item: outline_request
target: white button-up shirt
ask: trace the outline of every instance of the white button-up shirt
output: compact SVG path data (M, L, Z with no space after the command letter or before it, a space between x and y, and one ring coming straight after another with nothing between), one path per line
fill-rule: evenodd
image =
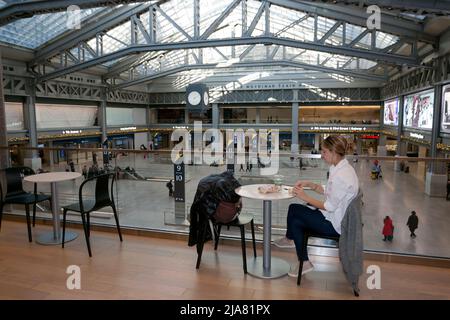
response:
M341 222L345 214L346 210L352 199L357 196L359 188L358 178L353 167L348 162L346 159L342 159L336 166L332 165L329 171L329 178L325 188L325 202L324 204L325 210L320 210L326 219L330 221L337 233L341 234Z

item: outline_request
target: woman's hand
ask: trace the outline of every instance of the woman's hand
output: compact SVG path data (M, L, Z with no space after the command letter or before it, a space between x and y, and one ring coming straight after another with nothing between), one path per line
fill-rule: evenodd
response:
M309 181L297 181L295 185L295 187L299 187L301 188L308 187L312 189L313 189L315 184Z
M324 204L325 203L312 197L306 194L303 188L298 186L295 186L292 192L296 197L305 202L309 205L311 205L319 209L325 209Z
M324 190L322 186L318 184L314 183L310 181L297 181L295 185L295 187L305 188L309 188L313 191L320 194L324 194Z
M308 197L304 191L302 186L298 186L296 185L293 190L293 195L294 195L301 200L306 201L305 199Z

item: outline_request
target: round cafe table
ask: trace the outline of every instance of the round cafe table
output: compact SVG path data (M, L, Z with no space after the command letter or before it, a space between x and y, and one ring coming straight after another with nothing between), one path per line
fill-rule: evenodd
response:
M281 277L287 275L290 268L290 265L282 259L271 257L271 230L272 200L281 200L293 198L294 196L288 193L288 186L281 186L281 192L263 194L258 191L258 187L263 186L267 186L267 184L254 184L252 185L247 185L239 187L235 191L237 194L243 197L252 199L263 200L263 258L260 257L253 259L253 263L248 263L247 269L249 274L261 278L269 279Z
M52 172L48 173L44 173L27 176L23 180L34 183L50 183L51 185L53 226L53 232L43 234L37 237L36 242L40 244L47 245L54 245L62 243L62 237L60 225L60 211L58 197L57 182L73 180L81 176L81 174L77 172ZM78 234L74 232L70 231L66 231L65 238L65 242L71 241L77 238Z

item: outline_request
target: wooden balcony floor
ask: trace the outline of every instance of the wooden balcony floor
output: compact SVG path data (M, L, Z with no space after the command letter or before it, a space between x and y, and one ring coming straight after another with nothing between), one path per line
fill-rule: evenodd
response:
M58 246L44 246L34 243L28 243L25 223L3 220L0 235L0 299L227 299L256 299L279 300L304 299L355 299L341 269L338 258L315 256L310 257L317 271L306 274L301 287L297 287L295 278L286 277L270 280L258 279L243 273L240 246L221 245L215 253L210 241L206 244L200 269L195 270L196 252L194 247L188 247L185 241L124 235L124 242L120 243L117 233L91 231L93 257L89 258L81 229L76 229L80 236L75 240L66 244L65 250ZM450 269L374 261L364 261L365 271L369 265L378 265L381 269L381 289L368 290L367 281L370 274L364 273L360 280L361 295L359 299L450 299ZM66 283L69 276L65 271L69 265L78 265L81 269L81 290L67 290ZM272 249L272 255L291 262L295 260L295 252ZM37 225L33 231L33 236L46 231L51 231L51 226ZM258 255L263 254L259 248Z

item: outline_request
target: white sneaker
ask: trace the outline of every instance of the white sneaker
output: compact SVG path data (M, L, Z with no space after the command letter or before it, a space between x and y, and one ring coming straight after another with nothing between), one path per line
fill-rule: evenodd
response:
M288 276L296 278L298 277L299 267L299 262L297 262L292 265L291 265L289 273L288 271Z
M281 248L295 248L295 244L294 241L289 239L285 237L284 237L277 240L273 241L273 243L276 247Z
M298 262L292 265L291 266L289 273L288 271L288 276L296 278L298 277L300 263ZM313 271L314 267L310 261L304 261L303 265L302 274L303 275L309 272Z
M309 261L304 261L303 265L302 274L303 275L314 270L314 268L313 264Z

